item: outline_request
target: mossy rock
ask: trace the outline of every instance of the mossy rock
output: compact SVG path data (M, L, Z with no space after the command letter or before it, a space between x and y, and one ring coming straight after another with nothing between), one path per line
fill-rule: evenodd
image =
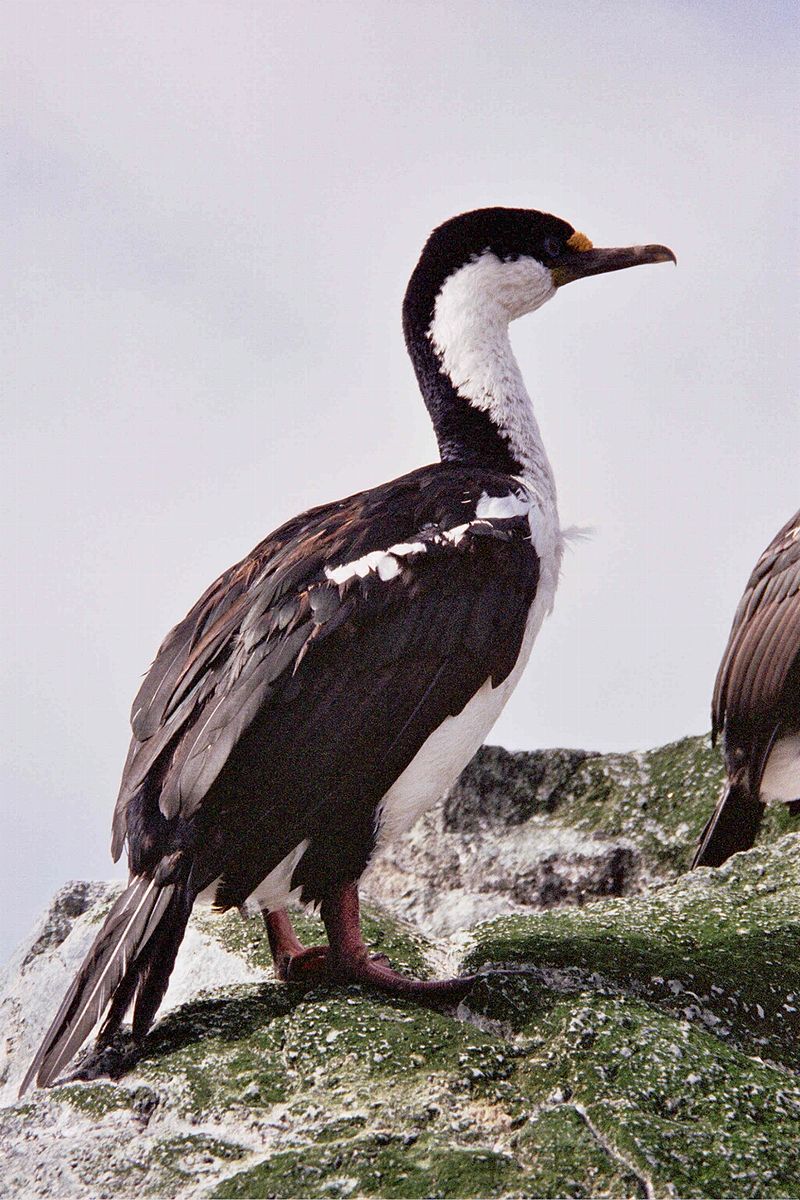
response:
M228 1179L208 1194L214 1197L284 1197L377 1196L390 1198L461 1197L499 1197L521 1193L524 1187L524 1176L513 1156L489 1149L444 1149L434 1139L405 1134L364 1137L335 1147L284 1152Z
M226 1197L292 1196L459 1197L791 1197L800 1200L800 834L776 838L714 870L697 871L642 895L493 920L474 928L467 941L434 944L378 908L365 911L366 940L411 974L441 974L446 958L479 976L459 1008L425 1008L351 987L284 985L271 981L264 924L234 914L193 916L193 930L250 981L199 993L167 1010L139 1049L122 1035L105 1056L84 1062L83 1075L0 1110L0 1189L3 1195ZM632 831L662 874L676 873L677 852L705 819L719 783L719 768L690 740L647 756L565 757L533 788L543 809L531 815L521 787L509 794L515 820L554 819ZM318 922L302 917L297 929L306 943L323 940ZM683 778L703 796L678 811ZM25 979L63 946L36 954Z
M688 737L648 752L594 754L585 751L559 750L509 752L499 747L483 746L445 802L441 821L444 830L473 832L490 827L507 827L533 820L553 822L576 831L603 837L624 839L639 850L645 882L672 878L688 869L699 836L719 797L725 775L721 755L708 736ZM785 806L769 807L758 840L767 845L794 827Z
M734 856L722 869L697 871L646 896L595 903L587 907L490 921L473 932L474 945L466 957L465 970L475 970L489 963L528 964L541 971L562 972L559 987L591 981L601 988L627 991L732 1039L754 1054L768 1055L795 1067L800 1066L800 835L788 835L776 845Z

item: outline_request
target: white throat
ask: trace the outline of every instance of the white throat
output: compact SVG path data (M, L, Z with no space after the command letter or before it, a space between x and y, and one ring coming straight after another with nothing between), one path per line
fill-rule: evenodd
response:
M532 406L510 344L508 328L510 321L541 306L556 293L550 271L534 259L522 258L505 263L488 251L456 271L446 280L437 297L428 336L440 362L458 394L476 408L486 413L508 442L513 453L522 466L524 480L545 499L555 500L555 483Z

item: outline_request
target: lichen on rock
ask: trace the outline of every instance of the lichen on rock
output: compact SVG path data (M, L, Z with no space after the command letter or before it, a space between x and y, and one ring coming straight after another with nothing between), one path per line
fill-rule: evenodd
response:
M86 1056L72 1076L16 1102L16 1087L61 989L96 932L96 915L107 907L118 885L80 885L73 902L62 893L9 968L0 998L5 1040L0 1117L0 1191L3 1195L227 1197L435 1196L800 1197L796 1131L800 1117L800 835L781 836L769 825L759 847L721 868L676 877L717 791L718 769L706 744L697 738L641 757L555 753L524 778L524 761L487 748L471 772L484 775L470 795L469 777L436 816L444 855L453 852L461 865L451 876L454 915L468 896L492 918L455 937L426 936L378 905L366 906L366 937L401 968L423 976L461 967L480 977L458 1010L422 1008L355 988L305 987L274 982L262 922L200 910L194 914L159 1021L139 1049L123 1034L101 1058ZM549 835L556 840L628 846L638 867L619 895L572 892L555 905L514 896L514 878L495 889L515 839L529 849ZM417 857L417 907L430 912L446 897L444 877L432 874L436 845ZM487 892L472 891L469 839L488 857ZM317 919L301 915L298 925L307 942L322 938ZM580 863L557 867L578 886ZM681 777L695 790L681 807ZM491 840L503 842L492 860Z
M600 897L634 895L687 871L697 839L719 796L723 778L722 757L707 737L689 737L648 752L602 754L559 749L516 753L494 746L482 746L444 802L426 813L409 833L383 850L364 877L368 894L433 936L448 935L501 912L515 913L587 902ZM769 808L760 835L768 843L793 827L783 805Z

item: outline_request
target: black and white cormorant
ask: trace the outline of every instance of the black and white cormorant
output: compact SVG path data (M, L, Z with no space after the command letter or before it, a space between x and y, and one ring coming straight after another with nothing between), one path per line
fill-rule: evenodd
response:
M310 510L283 525L216 581L164 641L132 707L132 739L113 820L113 859L127 843L130 881L105 921L28 1071L23 1086L51 1083L100 1021L99 1044L107 1042L133 1004L133 1036L143 1038L159 1008L193 903L204 895L221 911L253 900L263 912L279 978L361 982L404 996L455 997L467 990L469 980L414 981L369 955L359 928L358 881L377 846L406 828L450 787L489 731L519 678L544 617L552 606L563 551L553 476L508 335L509 322L540 307L571 280L675 258L663 245L600 250L564 220L536 211L492 207L454 217L431 234L408 286L402 310L406 343L438 439L441 461L354 496ZM330 944L305 949L295 936L284 908L291 897L319 906Z
M751 848L768 802L785 802L796 815L800 810L800 510L783 527L761 555L749 579L735 615L727 646L717 675L712 704L712 740L722 735L727 779L717 806L702 835L692 866L719 866L735 852Z

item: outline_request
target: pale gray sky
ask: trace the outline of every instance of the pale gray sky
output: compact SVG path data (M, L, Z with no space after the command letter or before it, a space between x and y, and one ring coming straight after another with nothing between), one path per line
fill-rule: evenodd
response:
M295 511L385 480L435 458L435 445L402 344L399 307L407 278L429 229L457 211L494 203L544 208L566 218L599 244L668 243L680 262L581 282L515 327L513 339L557 476L563 522L596 526L595 538L569 552L556 608L493 740L509 746L647 747L707 728L710 690L736 602L756 555L797 506L800 427L794 278L799 246L791 111L796 110L797 21L792 3L602 3L375 0L276 3L5 0L0 6L2 135L3 345L6 547L1 953L19 938L53 890L68 878L110 876L109 821L128 738L128 706L162 636L222 569Z

